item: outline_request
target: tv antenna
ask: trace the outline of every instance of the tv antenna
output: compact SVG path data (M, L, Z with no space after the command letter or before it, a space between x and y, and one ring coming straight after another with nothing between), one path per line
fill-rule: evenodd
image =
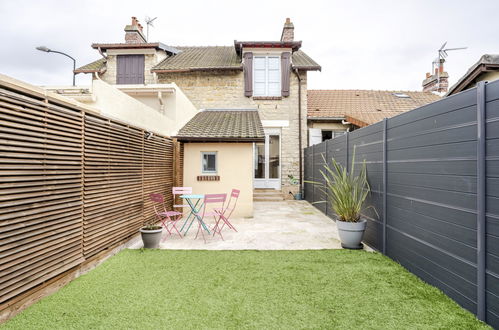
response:
M153 22L159 17L151 18L148 16L145 17L146 25L146 39L148 42L149 38L149 26L154 27Z
M436 59L432 62L432 73L436 72L435 71L435 67L437 70L437 81L438 91L440 88L440 75L442 70L443 72L443 64L448 56L448 51L463 50L468 48L468 47L446 48L445 48L447 44L447 41L443 43L443 44L438 50L438 55Z

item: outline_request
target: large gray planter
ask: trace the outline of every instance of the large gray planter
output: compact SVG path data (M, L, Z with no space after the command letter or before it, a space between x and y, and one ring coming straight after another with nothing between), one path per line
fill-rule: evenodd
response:
M159 244L161 239L162 233L162 227L159 227L159 229L155 229L151 230L142 228L143 229L140 229L142 240L145 248L155 249L159 248Z
M363 247L361 243L365 230L367 222L365 219L362 219L358 222L346 222L337 220L336 222L341 243L342 247L348 249L362 249Z

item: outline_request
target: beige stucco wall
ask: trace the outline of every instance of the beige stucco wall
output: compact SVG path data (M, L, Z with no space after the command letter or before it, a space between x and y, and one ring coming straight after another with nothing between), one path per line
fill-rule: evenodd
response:
M499 71L492 71L490 72L486 72L481 74L476 78L474 82L471 83L465 88L468 89L475 87L477 82L482 81L490 81L488 82L494 81L499 79Z
M277 100L257 100L252 97L244 97L244 83L242 71L221 71L217 72L158 73L158 83L166 83L175 82L198 109L215 108L257 108L262 121L269 120L282 120L289 121L289 126L281 128L281 137L282 189L284 197L289 197L289 191L295 193L299 187L290 185L288 175L298 176L299 168L298 133L298 80L293 72L290 77L290 96ZM306 146L307 139L306 104L306 92L307 80L306 71L300 74L302 81L302 147Z
M252 217L253 213L253 169L252 158L253 147L251 143L185 143L184 148L184 186L193 188L193 193L201 194L212 193L227 193L229 199L229 194L233 188L238 189L241 191L233 216L242 217ZM208 175L202 173L201 164L201 151L210 152L217 151L217 173L220 177L220 181L197 181L197 175Z
M95 102L88 104L99 109L103 115L125 122L162 135L171 135L175 126L174 121L163 114L131 97L114 87L103 81L97 80L93 80L92 92L95 96Z

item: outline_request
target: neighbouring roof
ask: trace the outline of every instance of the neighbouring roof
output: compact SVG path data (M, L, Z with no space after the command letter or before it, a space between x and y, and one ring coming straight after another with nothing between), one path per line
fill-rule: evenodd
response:
M385 118L392 117L399 114L439 100L441 97L430 92L398 91L356 90L308 90L307 95L307 104L308 120L327 120L325 119L338 120L344 119L357 126L362 127L375 123Z
M265 137L262 124L259 117L257 110L205 110L196 114L187 124L182 127L175 138L181 141L218 142L258 142L264 141Z
M102 58L97 60L74 70L74 73L86 73L97 72L101 72L105 71L106 67L106 59Z
M499 71L499 54L485 54L474 64L469 68L465 75L460 78L457 83L452 86L449 90L446 95L447 96L460 92L463 90L478 77L481 73L489 71Z

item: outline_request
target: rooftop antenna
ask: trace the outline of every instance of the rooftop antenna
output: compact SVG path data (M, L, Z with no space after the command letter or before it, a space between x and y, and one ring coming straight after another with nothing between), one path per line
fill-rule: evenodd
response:
M148 16L147 15L145 19L146 23L146 36L147 42L149 39L149 26L154 27L153 23L157 18L158 17L152 18L151 18Z
M443 43L443 44L437 52L438 52L438 57L433 61L432 66L432 73L435 72L435 68L437 68L437 90L441 89L440 88L440 79L441 67L445 61L445 60L448 56L447 52L449 51L462 50L469 48L468 47L446 48L445 48L447 44L447 41Z

